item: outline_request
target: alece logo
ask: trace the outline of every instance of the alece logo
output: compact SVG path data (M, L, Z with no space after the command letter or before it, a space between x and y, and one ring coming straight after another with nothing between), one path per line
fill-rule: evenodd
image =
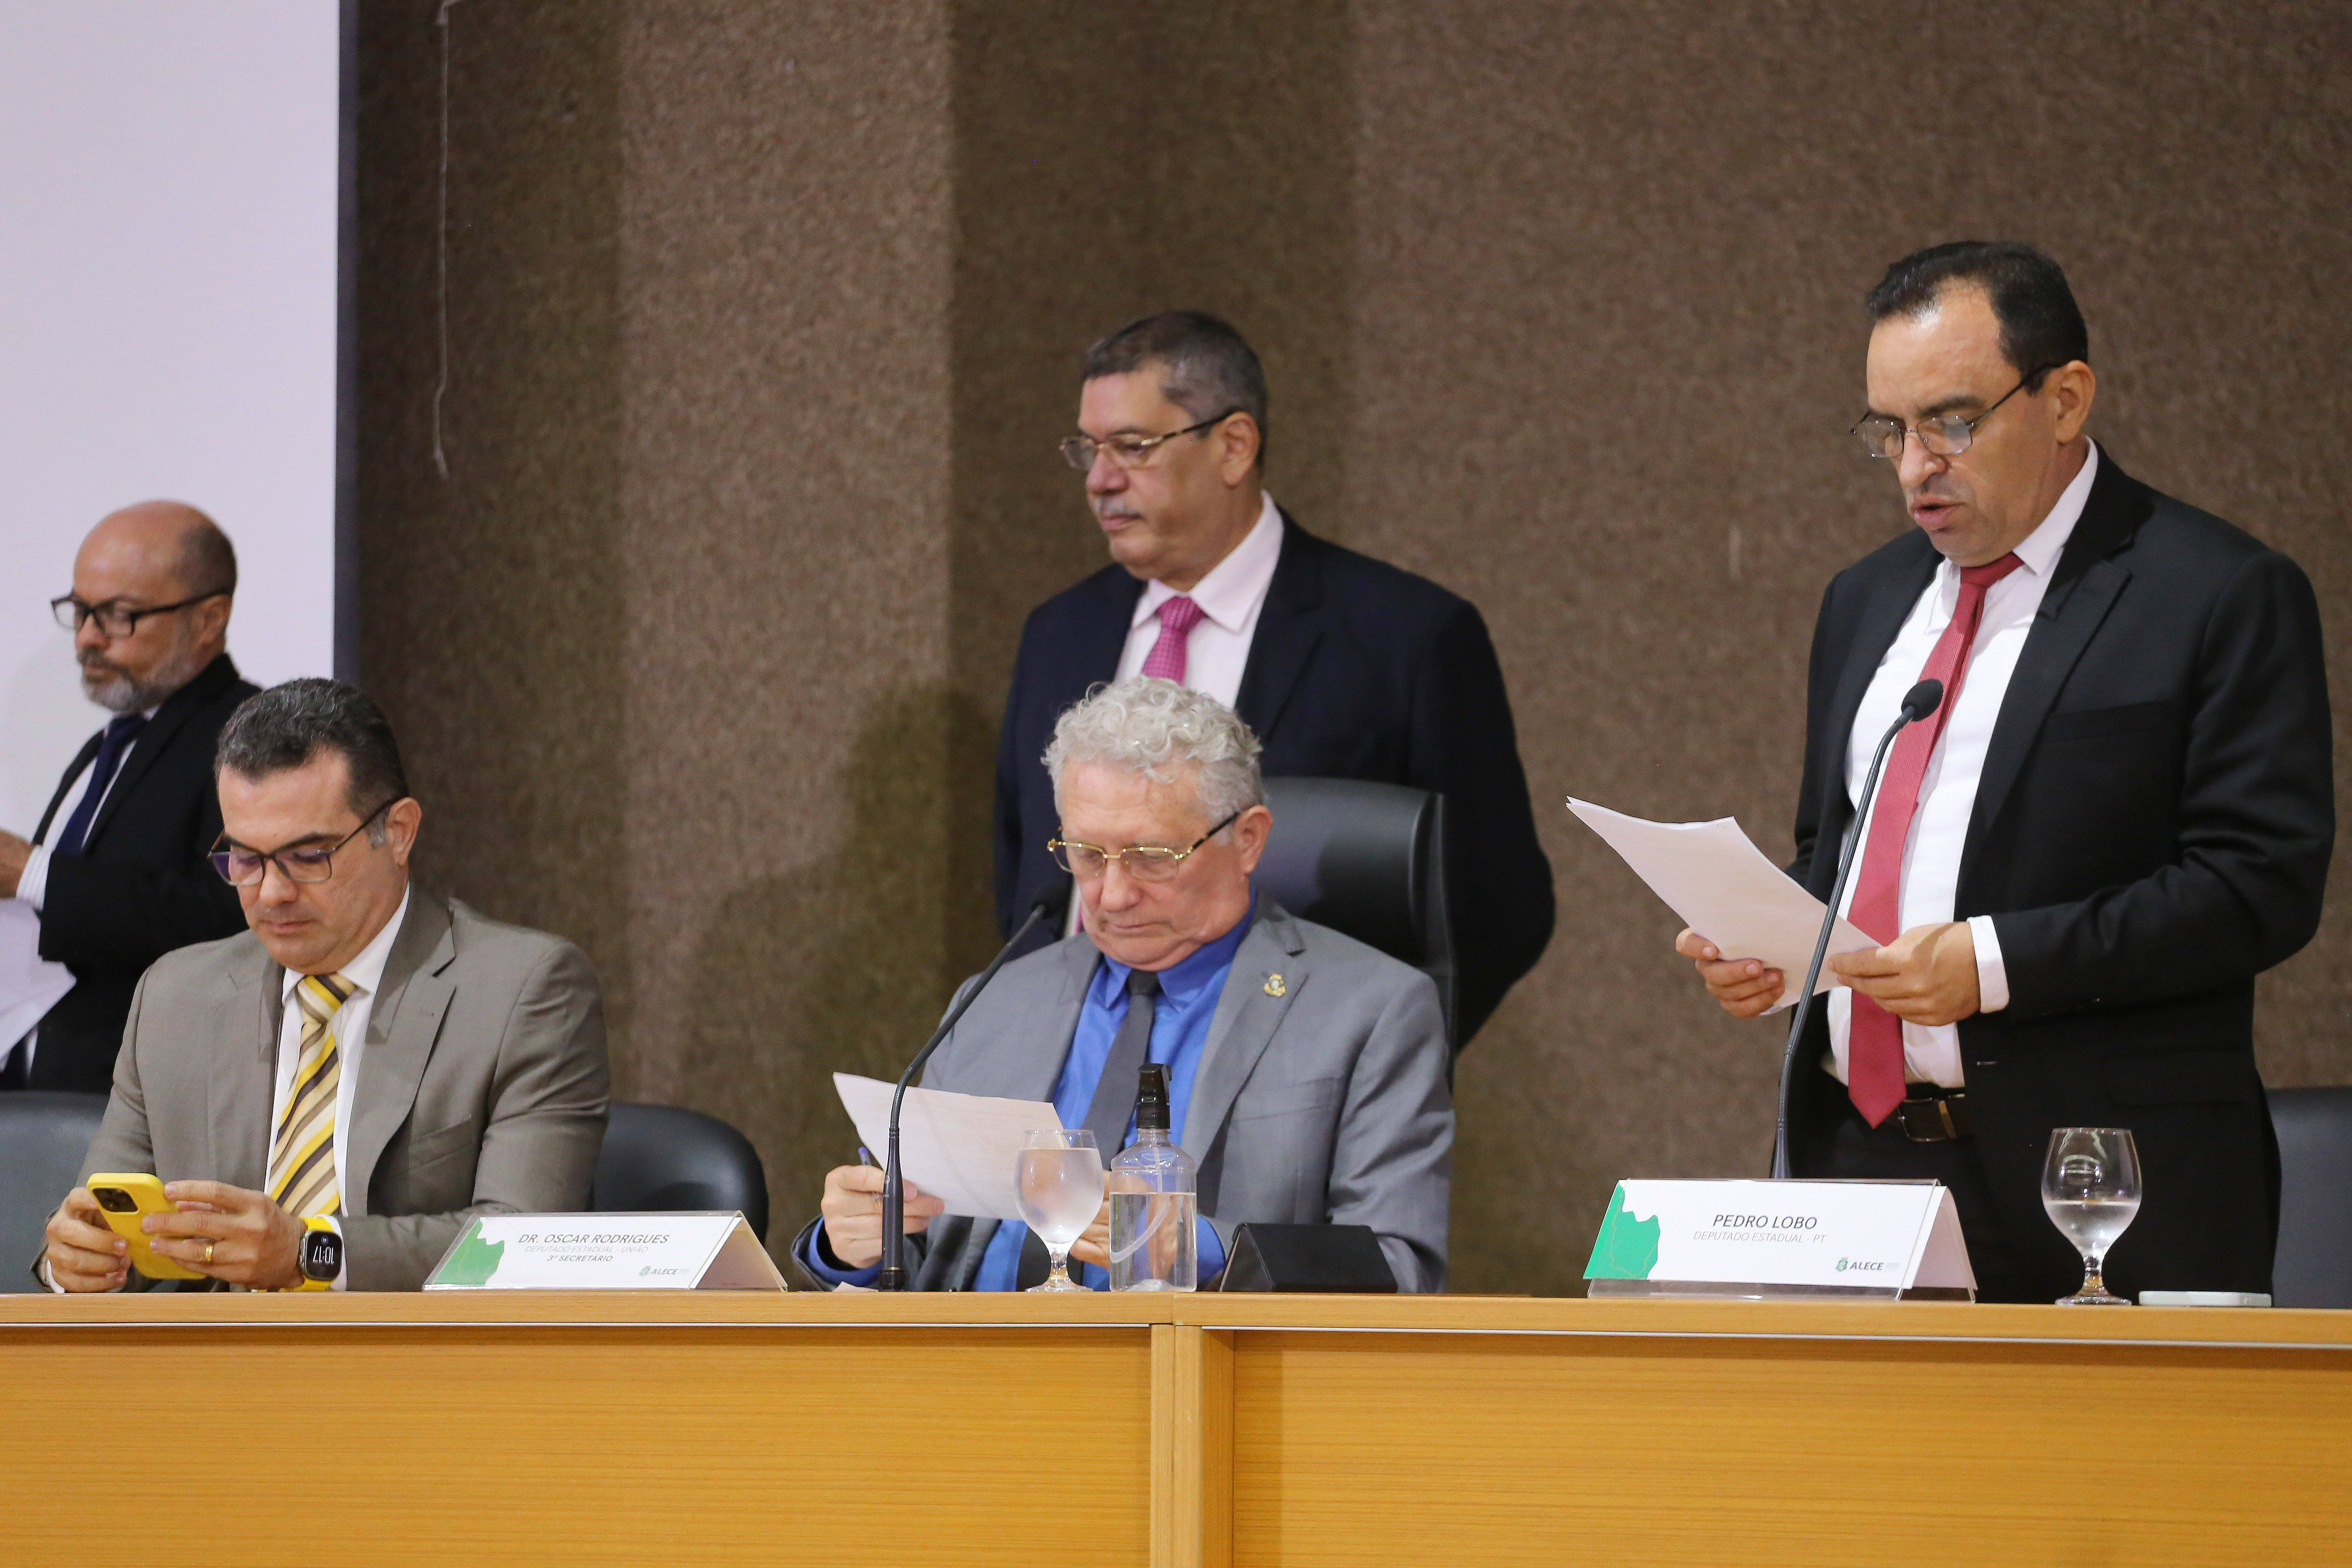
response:
M1842 1256L1835 1266L1838 1272L1845 1272L1849 1267L1849 1260Z

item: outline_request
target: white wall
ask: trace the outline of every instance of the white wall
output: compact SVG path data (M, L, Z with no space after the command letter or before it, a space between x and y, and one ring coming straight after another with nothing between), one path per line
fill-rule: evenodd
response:
M67 762L106 716L80 696L68 636L50 621L47 600L69 589L72 556L87 528L113 507L155 496L183 500L208 510L235 540L242 567L230 650L248 677L264 685L298 675L332 673L338 172L338 9L329 0L0 0L0 826L28 834Z

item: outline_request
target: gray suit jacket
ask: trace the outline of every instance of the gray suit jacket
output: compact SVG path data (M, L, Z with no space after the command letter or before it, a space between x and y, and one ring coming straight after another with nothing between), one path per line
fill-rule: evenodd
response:
M1433 984L1427 976L1343 934L1291 916L1267 898L1238 950L1214 1015L1182 1131L1182 1146L1200 1162L1201 1210L1228 1244L1238 1223L1360 1223L1376 1231L1402 1290L1433 1292L1444 1288L1454 1110L1446 1079L1448 1047ZM926 1087L983 1095L1050 1101L1100 953L1082 933L1005 966L929 1064Z
M347 1138L342 1222L349 1289L416 1290L467 1218L487 1212L575 1212L586 1207L609 1100L606 1044L598 983L585 955L569 942L482 918L462 905L415 890L390 953L370 1021ZM283 973L251 932L170 952L146 972L133 999L107 1111L82 1172L151 1172L163 1180L210 1179L257 1191L266 1184Z

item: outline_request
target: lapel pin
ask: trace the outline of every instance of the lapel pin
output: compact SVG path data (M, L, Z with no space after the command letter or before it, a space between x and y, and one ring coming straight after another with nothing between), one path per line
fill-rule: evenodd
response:
M1286 994L1286 989L1284 978L1279 973L1267 975L1264 987L1265 994L1270 997L1280 998Z

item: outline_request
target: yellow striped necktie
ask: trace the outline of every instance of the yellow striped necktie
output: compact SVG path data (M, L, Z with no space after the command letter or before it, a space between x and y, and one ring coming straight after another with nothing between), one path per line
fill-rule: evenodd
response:
M294 991L301 1011L301 1038L294 1081L274 1141L269 1167L268 1194L285 1211L298 1219L333 1214L340 1208L341 1197L334 1159L335 1115L340 1073L340 1050L330 1021L357 988L341 974L303 976Z

